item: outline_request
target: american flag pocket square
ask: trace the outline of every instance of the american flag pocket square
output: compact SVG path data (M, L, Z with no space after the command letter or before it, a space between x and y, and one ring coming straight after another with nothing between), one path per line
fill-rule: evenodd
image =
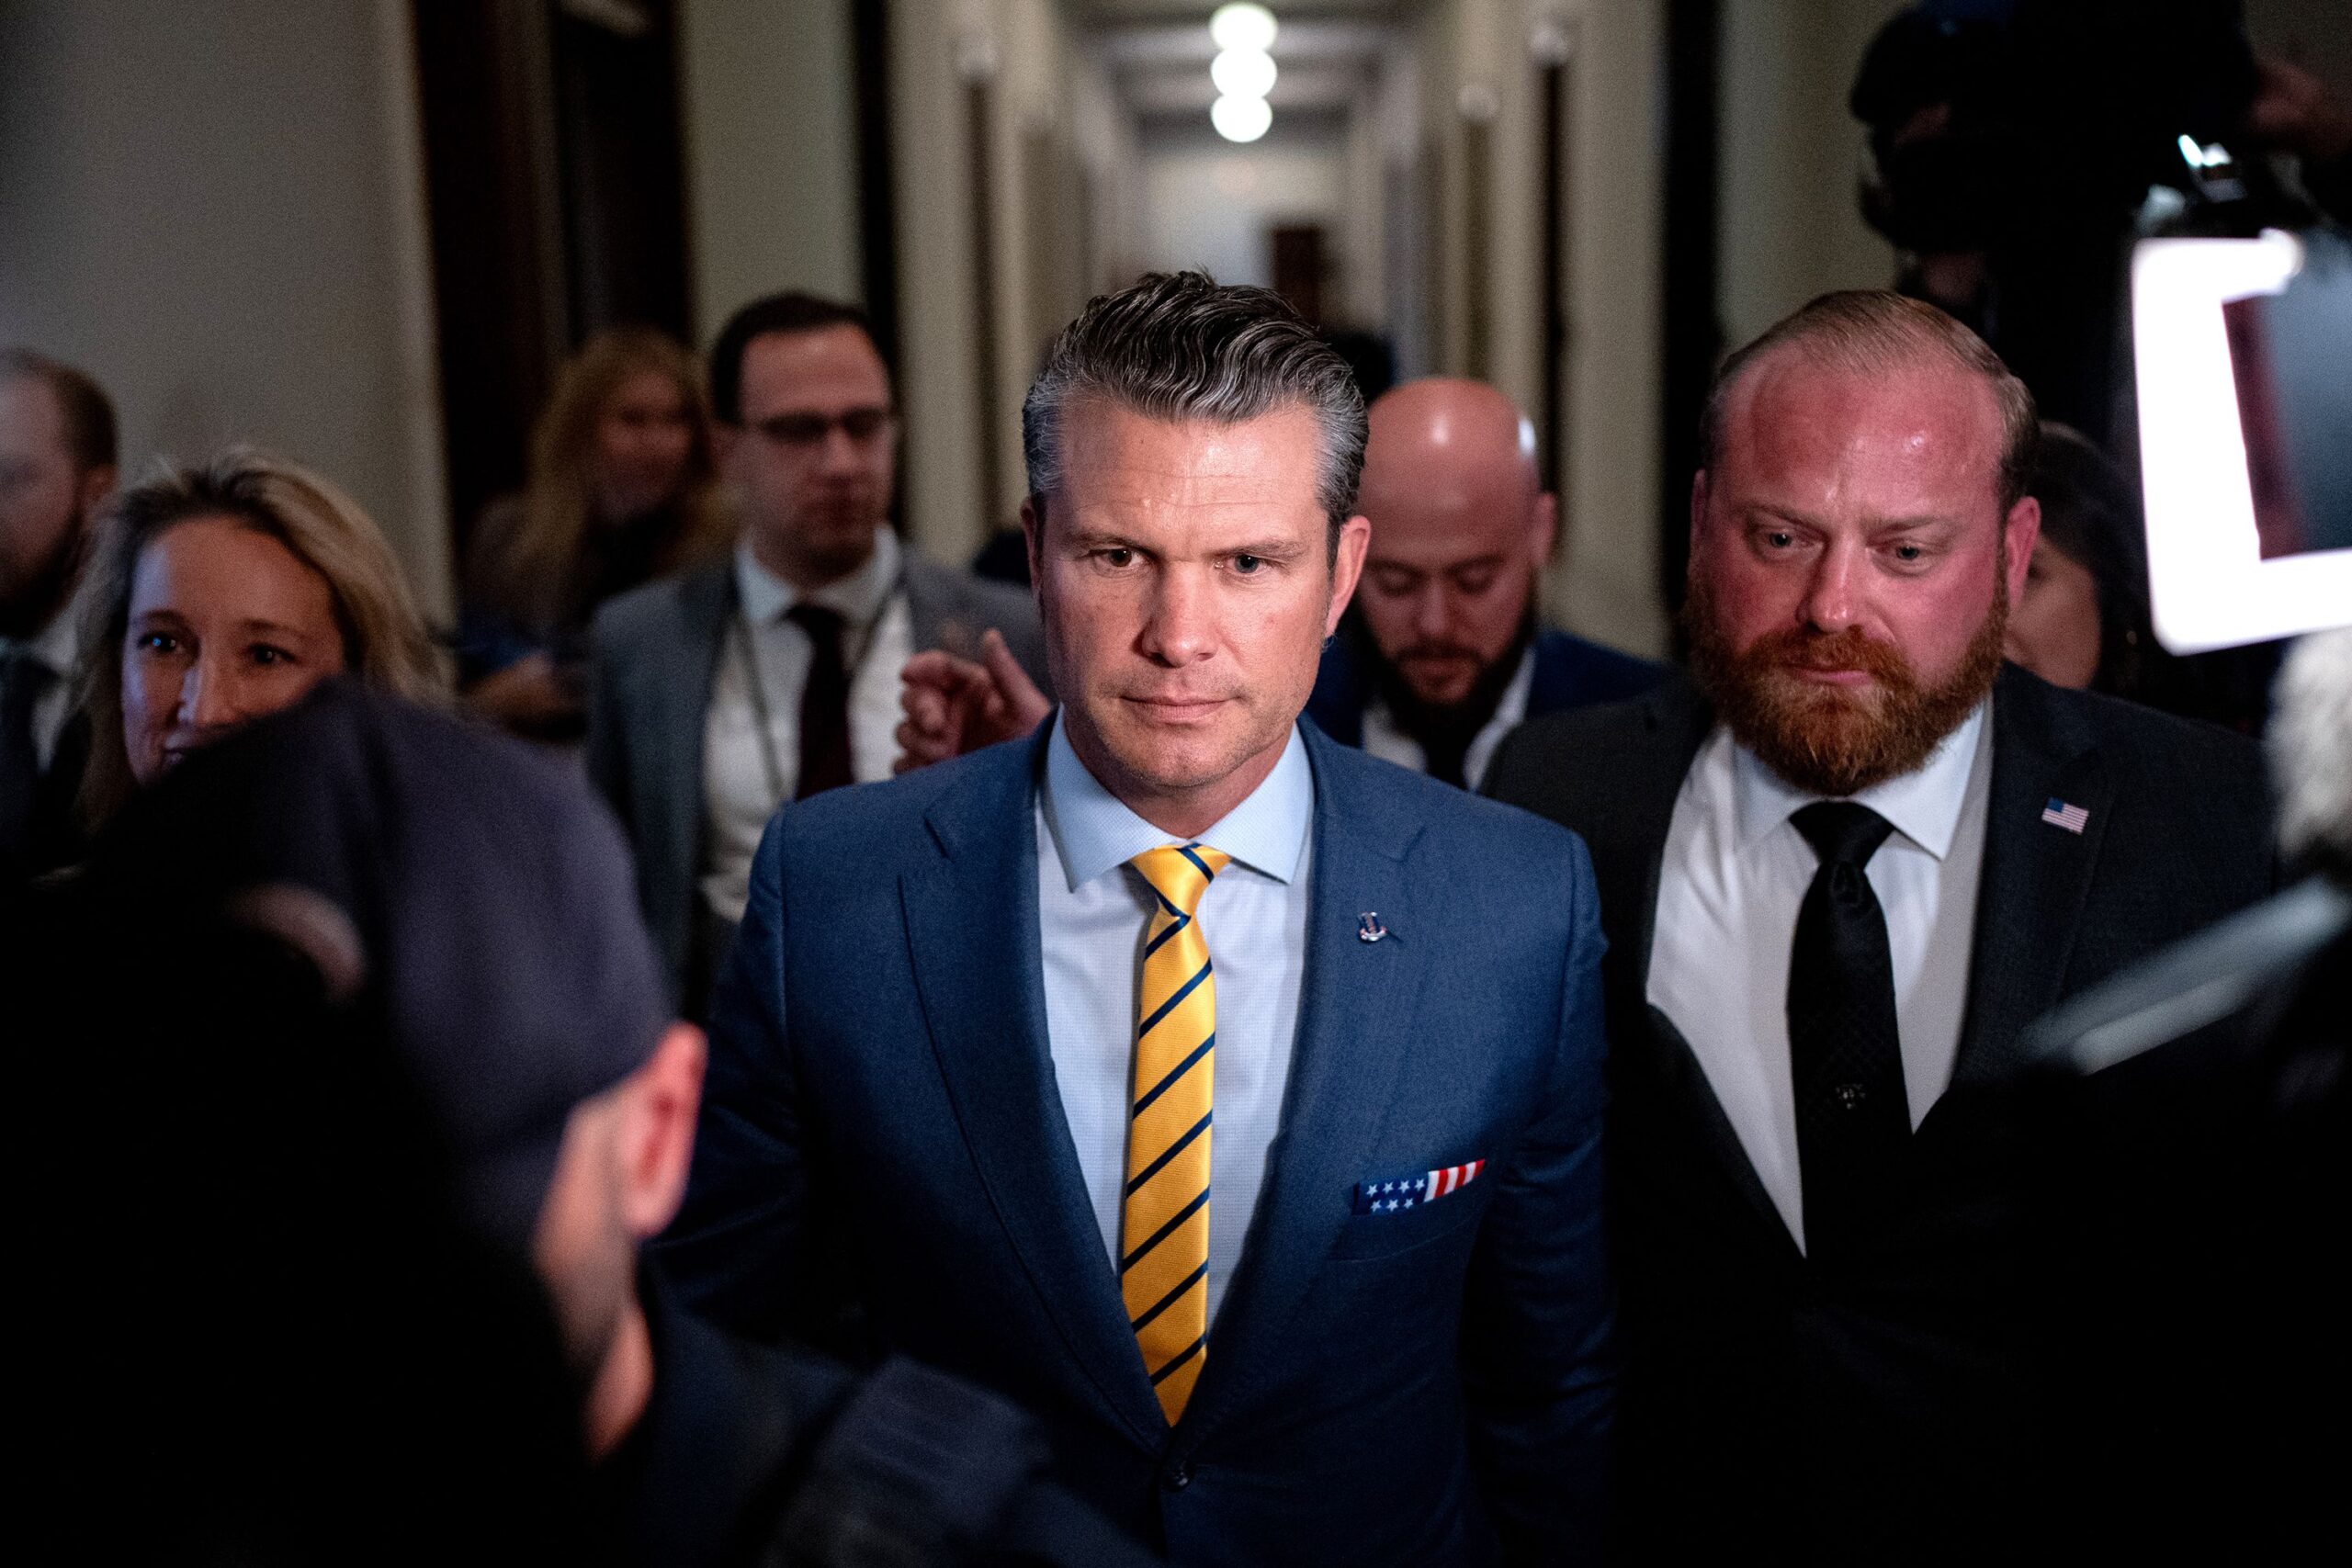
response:
M1482 1159L1413 1175L1358 1183L1354 1190L1352 1212L1357 1215L1404 1213L1459 1190L1477 1177L1486 1162Z

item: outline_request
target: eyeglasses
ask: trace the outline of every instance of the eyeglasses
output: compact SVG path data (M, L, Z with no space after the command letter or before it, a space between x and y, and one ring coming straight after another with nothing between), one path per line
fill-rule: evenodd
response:
M866 445L887 432L893 423L896 415L888 408L869 406L851 409L834 416L814 412L780 414L756 423L755 428L771 440L788 446L805 447L820 445L836 426L853 444Z

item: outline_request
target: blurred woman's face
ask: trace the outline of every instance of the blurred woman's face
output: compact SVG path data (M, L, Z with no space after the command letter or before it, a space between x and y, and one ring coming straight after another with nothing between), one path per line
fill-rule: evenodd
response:
M693 414L684 391L669 375L657 370L644 370L625 379L606 404L598 424L595 444L595 487L599 511L610 521L645 514L673 499L684 483L694 439Z
M2022 595L2008 616L2005 656L2056 685L2079 689L2089 686L2097 673L2101 652L2100 608L2096 580L2087 567L2052 543L2045 534L2035 546Z
M151 784L191 750L243 723L293 705L321 679L345 670L344 645L327 581L276 540L232 516L209 516L175 524L150 543L135 562L122 658L121 699L125 744L132 774L142 786Z

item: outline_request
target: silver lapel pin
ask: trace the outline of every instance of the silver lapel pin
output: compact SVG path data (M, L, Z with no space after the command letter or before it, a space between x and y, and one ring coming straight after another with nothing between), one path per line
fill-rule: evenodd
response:
M1377 942L1388 934L1388 931L1381 922L1376 911L1365 911L1360 915L1357 929L1360 941L1368 943Z

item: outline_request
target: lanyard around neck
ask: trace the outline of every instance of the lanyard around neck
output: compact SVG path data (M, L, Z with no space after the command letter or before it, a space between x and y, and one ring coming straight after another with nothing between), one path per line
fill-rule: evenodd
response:
M758 737L760 756L772 814L787 800L784 762L774 734L773 713L754 648L749 617L739 605L730 620L728 640L744 677ZM844 637L854 633L858 640L858 656L845 670L845 686L854 691L873 651L881 621L906 593L903 570L892 583L871 616L862 622L844 625Z

